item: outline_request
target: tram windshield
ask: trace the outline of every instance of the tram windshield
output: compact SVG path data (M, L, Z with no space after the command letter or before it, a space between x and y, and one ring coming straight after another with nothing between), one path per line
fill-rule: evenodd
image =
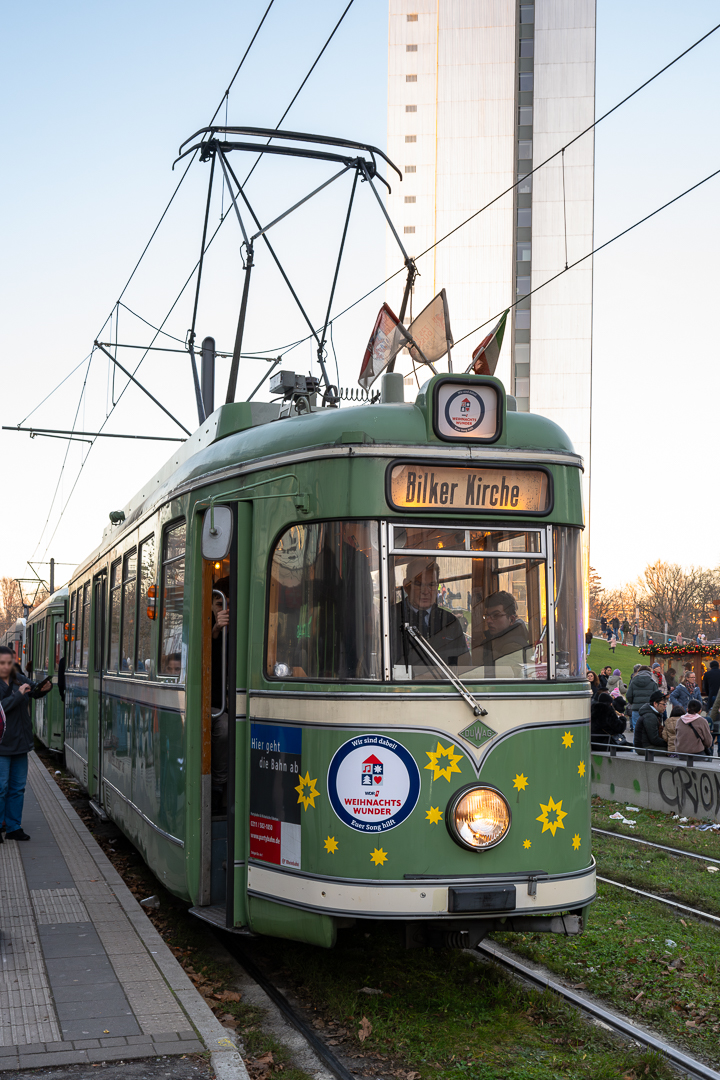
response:
M387 588L383 609L379 544L380 525L376 522L334 522L292 527L279 540L272 559L270 579L267 674L278 679L299 678L380 680L384 676L395 682L439 682L446 677L415 640L418 633L463 681L568 679L582 677L583 653L580 529L554 527L555 575L547 576L547 528L459 528L388 523ZM553 581L555 616L554 627L548 627L548 580ZM383 655L381 621L387 625L387 645ZM551 665L550 648L554 639L555 654Z

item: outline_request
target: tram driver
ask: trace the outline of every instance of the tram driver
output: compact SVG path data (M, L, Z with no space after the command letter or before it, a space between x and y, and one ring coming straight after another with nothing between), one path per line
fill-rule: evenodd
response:
M445 663L455 668L469 664L470 657L465 636L458 618L445 608L438 606L439 565L434 559L427 557L417 557L409 560L405 573L402 598L395 608L393 653L393 661L395 665L419 666L425 669L432 667L429 659L416 648L410 636L403 630L406 623L416 628Z
M531 645L527 627L517 614L517 603L514 596L506 591L499 591L486 597L484 604L485 637L480 647L483 655L479 661L487 669L500 662L503 666L518 668L525 663L526 655L525 650Z

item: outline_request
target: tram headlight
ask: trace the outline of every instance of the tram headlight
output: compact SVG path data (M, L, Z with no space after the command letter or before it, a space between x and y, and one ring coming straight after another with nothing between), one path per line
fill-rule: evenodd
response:
M471 785L457 791L448 804L446 815L446 824L453 839L462 846L473 851L486 850L498 844L508 832L511 822L511 813L508 803L501 793L495 789L487 786Z

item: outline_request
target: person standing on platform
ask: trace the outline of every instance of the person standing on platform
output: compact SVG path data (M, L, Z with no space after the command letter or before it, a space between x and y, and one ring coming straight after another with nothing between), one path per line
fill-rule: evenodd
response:
M720 688L720 663L714 659L710 661L709 668L703 676L702 683L702 694L707 697L707 709L711 711Z
M31 683L25 676L19 676L16 671L14 653L6 646L0 646L0 702L6 718L6 731L0 747L0 822L5 821L5 840L27 841L31 838L22 829L21 822L28 768L28 754L33 747L33 735L29 704L30 697L37 698L45 696L52 688L51 679L45 679L42 684Z

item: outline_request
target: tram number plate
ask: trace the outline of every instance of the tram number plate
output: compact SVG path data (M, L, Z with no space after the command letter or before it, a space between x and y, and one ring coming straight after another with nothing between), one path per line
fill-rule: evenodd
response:
M436 509L440 510L498 512L505 514L543 514L550 512L552 499L550 477L544 469L516 469L493 466L473 468L426 464L422 462L392 464L389 473L389 501L392 506L403 511Z
M516 909L516 891L515 886L500 887L464 887L448 888L448 911L456 913L462 912L507 911Z

